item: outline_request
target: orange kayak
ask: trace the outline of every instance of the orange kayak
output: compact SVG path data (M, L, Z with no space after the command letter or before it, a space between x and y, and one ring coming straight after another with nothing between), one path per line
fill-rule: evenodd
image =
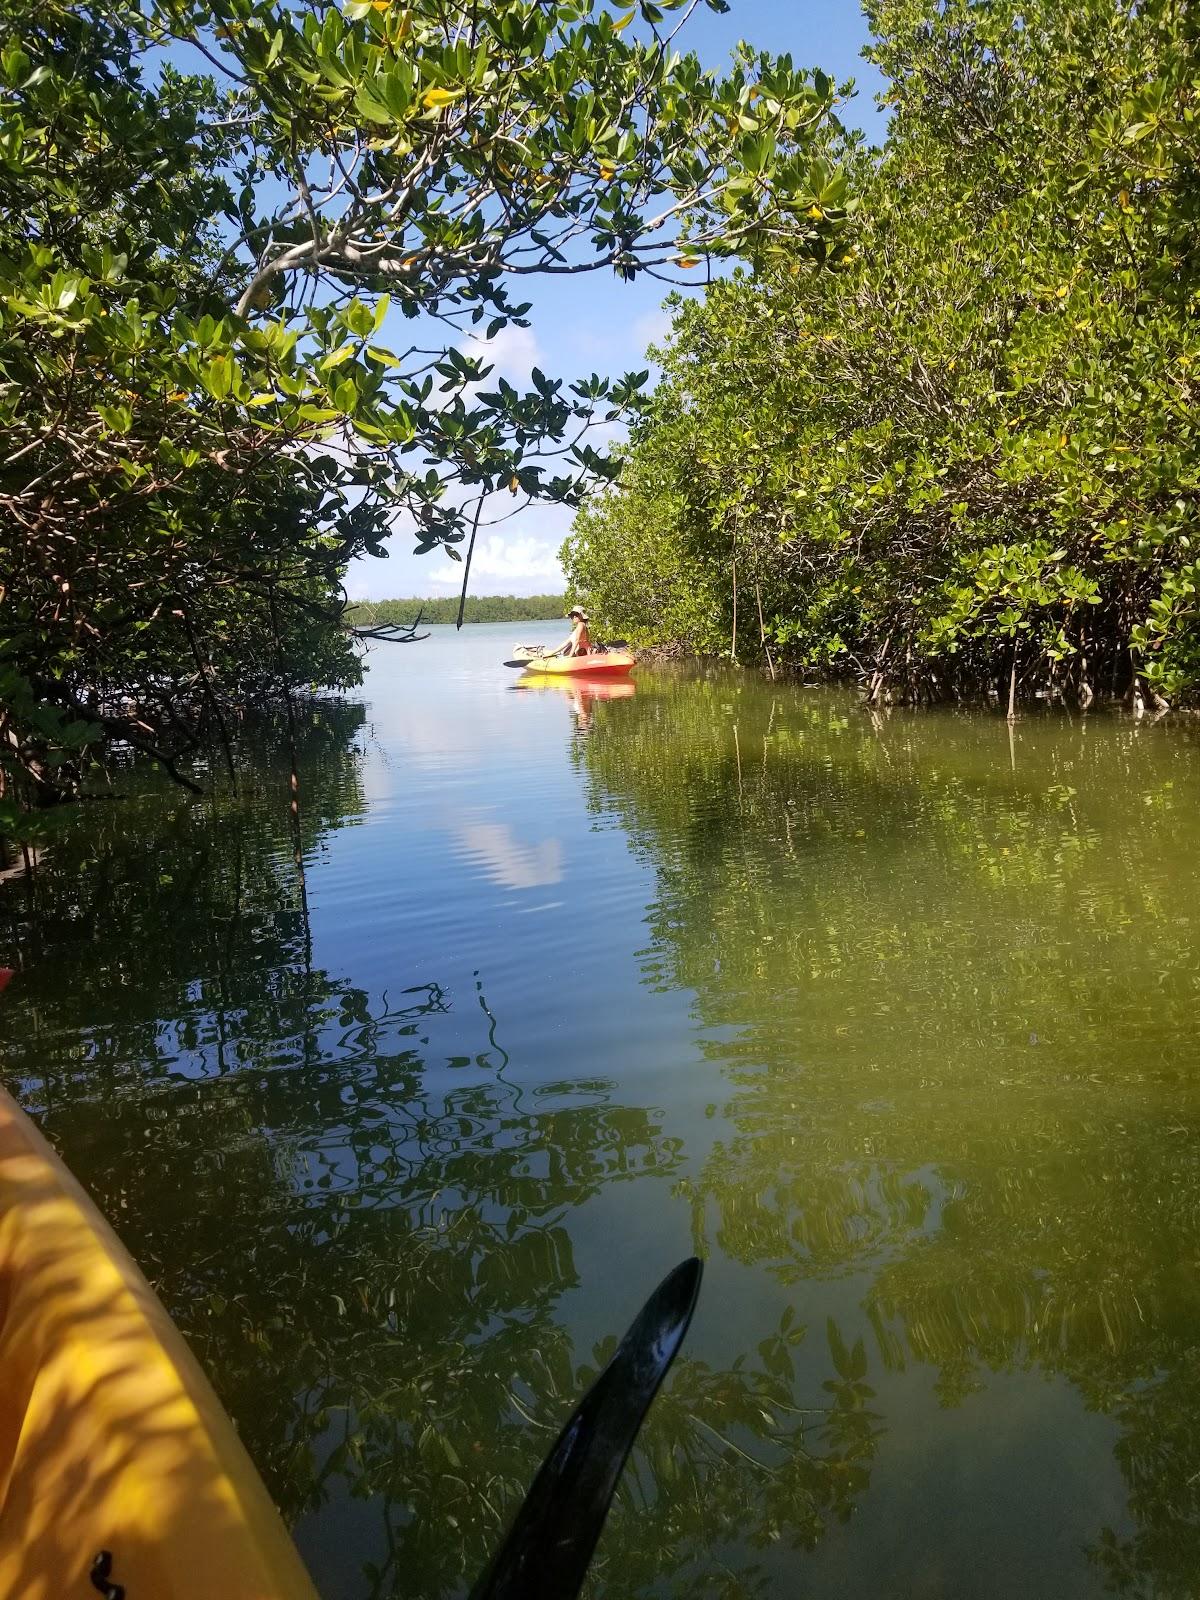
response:
M525 670L526 676L541 676L578 675L589 677L618 677L628 675L636 664L636 659L630 652L612 650L583 656L531 658Z
M0 1089L0 1600L118 1600L317 1600L316 1593L279 1517L208 1381L139 1270L85 1193L14 1101Z
M631 698L636 694L636 685L630 676L607 678L580 674L555 676L523 673L515 687L522 692L546 693L567 695L577 702L588 704L595 701Z

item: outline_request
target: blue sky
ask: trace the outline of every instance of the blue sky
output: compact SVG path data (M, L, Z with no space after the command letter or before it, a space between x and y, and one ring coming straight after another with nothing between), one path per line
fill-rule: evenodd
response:
M661 308L664 286L651 279L622 284L610 272L580 277L524 281L521 295L533 301L530 329L505 329L487 355L499 374L521 385L534 364L551 376L571 379L596 370L610 376L644 366L645 347L664 332L668 322ZM721 67L740 38L773 53L789 52L798 66L820 67L835 80L856 79L857 97L844 111L844 120L878 143L884 135L884 118L873 102L884 81L860 56L869 34L855 0L732 0L729 14L719 16L702 7L689 23L685 39L707 65ZM559 507L540 507L527 512L489 535L479 533L470 586L475 594L556 592L563 584L556 553L570 526L571 512ZM409 534L396 533L388 543L389 559L356 561L347 577L347 590L353 599L457 593L462 576L443 555L413 556Z

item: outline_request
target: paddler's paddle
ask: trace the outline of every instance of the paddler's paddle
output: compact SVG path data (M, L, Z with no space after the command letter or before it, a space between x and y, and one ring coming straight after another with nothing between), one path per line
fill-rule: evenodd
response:
M702 1272L701 1260L691 1257L673 1270L644 1305L611 1360L574 1411L542 1465L497 1556L471 1592L470 1600L573 1600L580 1589L626 1459L644 1417L686 1333L697 1300Z

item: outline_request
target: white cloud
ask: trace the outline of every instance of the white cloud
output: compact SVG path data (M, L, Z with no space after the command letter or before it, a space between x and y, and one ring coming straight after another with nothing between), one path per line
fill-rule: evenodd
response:
M459 851L479 865L490 880L505 887L517 890L556 884L562 879L564 853L561 841L553 837L531 844L518 840L508 824L476 822L456 830Z
M634 341L639 351L644 353L650 344L660 345L664 342L672 328L672 314L663 307L655 311L647 313L636 319L632 329Z
M628 436L628 425L625 421L599 422L588 430L583 442L602 453L610 450L614 445L624 442Z
M518 388L529 387L533 366L542 366L544 358L532 329L508 324L491 339L470 335L459 347L464 356L479 360L494 369L485 382L492 386L501 375Z
M557 557L557 545L531 536L506 537L501 535L491 535L477 539L471 567L472 589L483 593L478 580L486 579L505 584L526 584L534 580L546 582L548 592L556 592L563 586L564 578ZM461 587L462 565L445 562L429 572L430 579L436 583Z

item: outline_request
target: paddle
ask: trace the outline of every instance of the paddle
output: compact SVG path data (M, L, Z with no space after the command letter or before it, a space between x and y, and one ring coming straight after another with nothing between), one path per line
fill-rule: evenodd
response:
M703 1263L691 1257L675 1268L651 1295L627 1331L614 1356L575 1409L540 1468L500 1550L471 1593L470 1600L573 1600L582 1584L623 1466L643 1419L687 1331L699 1292Z

